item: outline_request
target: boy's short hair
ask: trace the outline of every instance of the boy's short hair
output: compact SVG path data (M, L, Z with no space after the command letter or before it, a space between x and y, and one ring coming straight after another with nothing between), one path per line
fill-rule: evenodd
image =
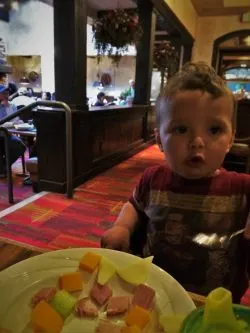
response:
M159 96L156 102L155 109L156 107L156 118L157 126L159 127L161 123L161 117L162 113L161 108L162 101L168 102L166 101L175 95L179 92L189 90L200 90L209 93L215 99L224 96L228 96L232 98L232 105L233 109L232 124L233 132L236 128L236 124L237 102L232 92L226 85L222 77L219 76L212 67L208 66L205 62L201 62L193 63L191 62L184 65L182 69L169 79L169 81L165 87L163 91Z

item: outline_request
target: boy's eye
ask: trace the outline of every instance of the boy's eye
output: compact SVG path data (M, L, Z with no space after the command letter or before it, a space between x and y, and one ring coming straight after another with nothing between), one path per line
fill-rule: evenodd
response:
M179 126L175 127L173 131L178 134L183 134L187 132L187 127L185 126Z
M211 134L215 135L216 134L221 133L222 129L220 126L212 126L209 130Z

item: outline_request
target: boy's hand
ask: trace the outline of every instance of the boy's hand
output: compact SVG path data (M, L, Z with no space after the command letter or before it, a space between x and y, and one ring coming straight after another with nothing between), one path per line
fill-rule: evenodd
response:
M130 234L128 229L124 227L120 226L114 226L114 227L105 232L101 240L101 247L116 250L127 252L129 249Z

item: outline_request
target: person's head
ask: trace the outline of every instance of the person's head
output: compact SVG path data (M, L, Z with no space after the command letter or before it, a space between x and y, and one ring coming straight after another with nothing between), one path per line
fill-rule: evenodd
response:
M103 92L99 92L97 95L97 99L102 102L104 101L105 97L105 93Z
M134 88L135 86L135 82L132 78L130 81L129 79L129 83L130 87Z
M9 90L9 94L11 95L17 92L18 90L17 86L13 83L11 82L9 82L8 85Z
M157 142L165 154L169 167L176 173L186 178L196 179L213 176L223 162L226 153L230 150L234 137L236 125L236 103L232 93L225 84L222 78L218 76L214 70L204 63L189 63L184 66L181 71L175 74L169 81L164 90L157 99L156 106L156 115L157 127L155 131Z
M9 94L9 90L7 86L2 84L0 84L0 103L8 101Z
M8 75L5 73L0 73L0 84L5 85L8 83Z
M42 100L51 100L51 93L46 91L43 91L42 94Z
M33 88L31 87L27 87L27 96L32 97L34 94Z

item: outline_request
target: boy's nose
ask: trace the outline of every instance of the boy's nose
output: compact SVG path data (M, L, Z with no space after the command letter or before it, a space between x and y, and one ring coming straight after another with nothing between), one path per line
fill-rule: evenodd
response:
M204 141L202 137L200 136L196 136L192 138L190 142L190 148L196 149L199 148L203 148L205 144L204 145Z

